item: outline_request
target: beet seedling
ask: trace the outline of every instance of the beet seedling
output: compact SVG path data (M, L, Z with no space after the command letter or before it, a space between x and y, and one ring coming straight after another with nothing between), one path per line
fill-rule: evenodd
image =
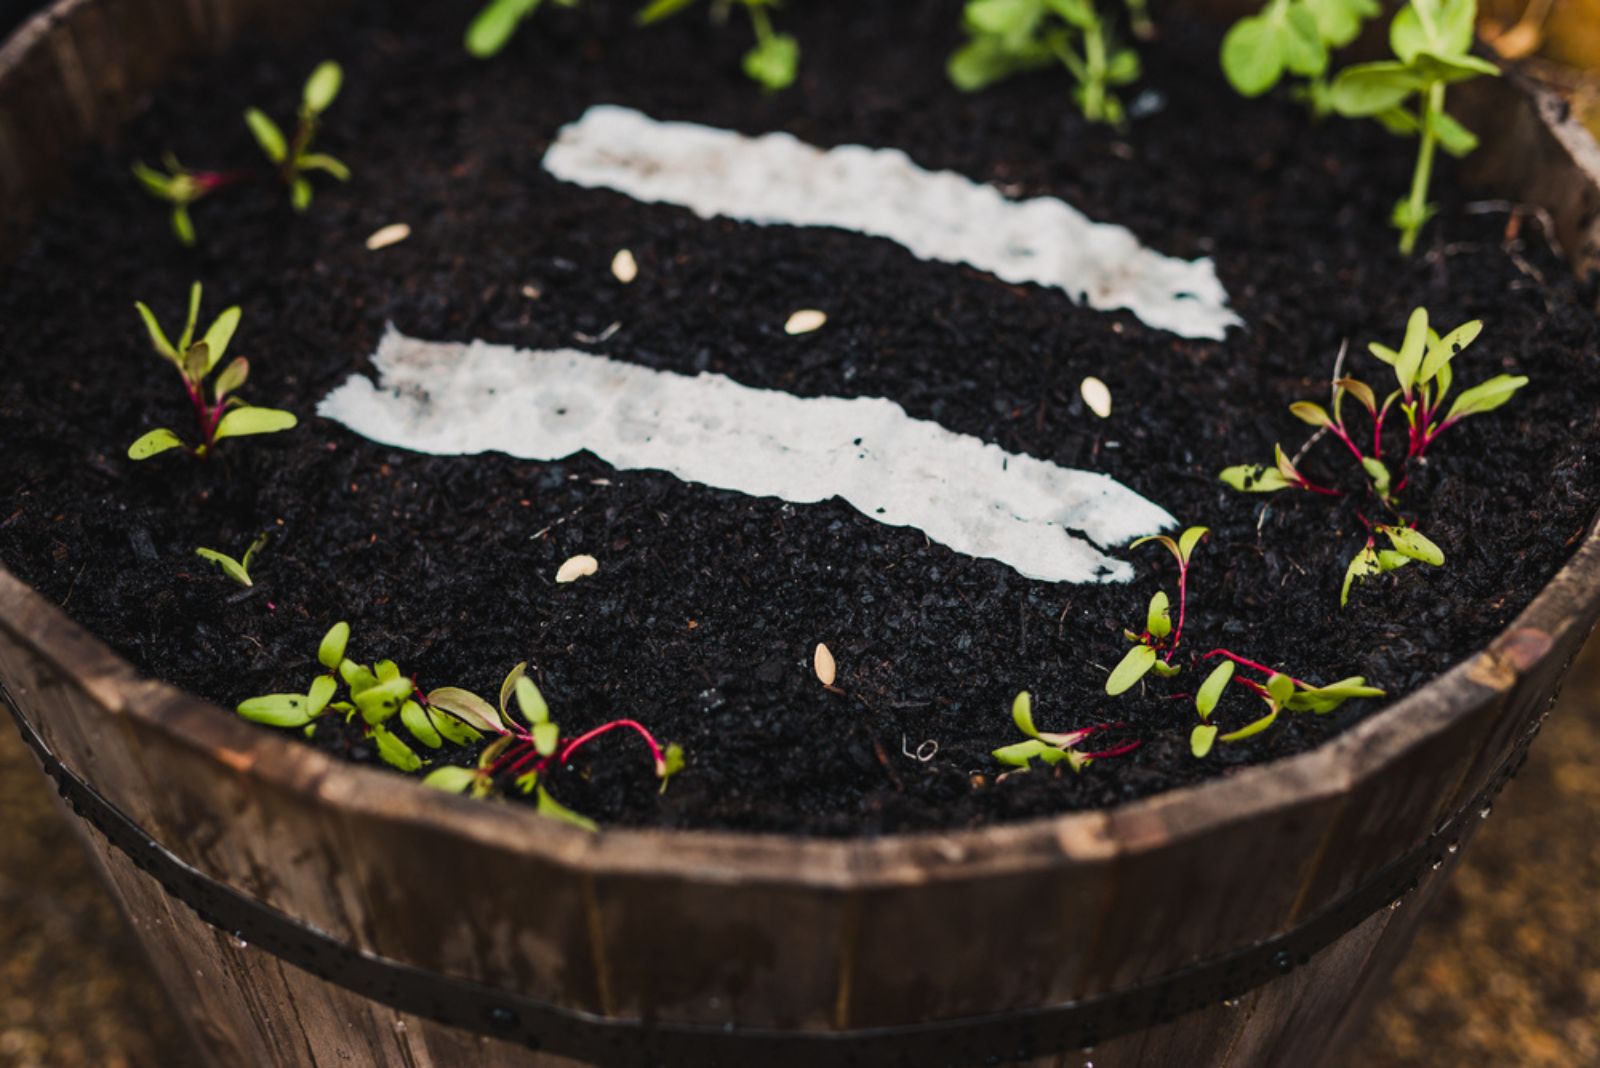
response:
M1189 527L1176 540L1164 535L1141 538L1132 543L1132 547L1154 542L1165 546L1178 563L1178 617L1175 626L1171 617L1169 596L1163 591L1158 591L1152 598L1147 611L1146 625L1140 633L1124 630L1125 637L1135 644L1108 676L1105 688L1108 695L1117 696L1130 689L1153 670L1163 678L1179 674L1180 667L1171 662L1181 642L1186 612L1188 571L1193 551L1210 530L1205 527Z
M1093 0L966 0L964 22L969 39L948 61L947 72L954 85L966 92L977 91L1022 72L1060 63L1074 80L1073 99L1089 121L1121 126L1127 121L1124 106L1113 90L1136 81L1140 75L1139 54L1116 43L1109 21L1096 8ZM1136 28L1148 25L1141 2L1130 6Z
M249 107L244 114L245 121L260 148L275 168L278 176L288 189L292 206L298 212L306 211L312 201L313 188L306 174L321 171L340 181L347 181L351 175L345 164L331 155L310 151L323 114L336 98L342 86L342 68L335 62L325 61L317 66L304 85L293 139L288 139L278 125L260 109Z
M746 12L756 39L754 45L743 55L742 68L746 76L770 92L775 92L789 87L796 80L800 58L800 47L797 39L790 34L777 32L773 27L769 11L780 6L780 0L736 0ZM650 25L675 15L693 5L697 0L653 0L637 13L636 22L641 25ZM720 0L712 5L713 19L723 20L732 0Z
M1436 567L1444 565L1444 554L1433 542L1411 527L1388 525L1377 525L1362 550L1351 561L1346 572L1341 591L1341 607L1346 607L1353 582L1378 574L1388 573L1417 560ZM1376 538L1379 534L1386 537L1392 547L1387 549L1377 549Z
M196 555L219 566L225 575L240 585L248 588L253 586L253 581L249 573L249 567L256 554L266 544L268 537L264 532L252 542L241 558L235 559L220 551L202 547L195 550Z
M348 723L360 717L365 732L383 761L407 773L420 769L424 761L390 726L396 717L415 741L430 749L438 749L447 741L460 747L482 739L482 734L473 720L457 715L448 702L436 703L433 694L423 694L413 677L404 675L393 661L382 660L368 666L345 657L351 628L342 621L329 630L318 647L317 660L327 671L314 679L306 694L272 694L248 699L237 706L238 715L254 722L281 728L309 728L316 719L328 713L342 713ZM348 700L335 700L341 681L348 691Z
M194 338L202 292L200 282L192 284L185 326L176 343L169 341L149 307L139 301L135 305L156 353L173 364L181 376L199 427L199 441L191 446L169 428L158 428L143 435L128 448L129 459L143 460L178 447L204 459L226 438L279 432L297 426L297 417L286 411L253 407L243 402L235 393L247 381L250 365L244 357L234 358L210 383L208 399L207 382L222 359L241 319L241 310L236 306L223 310L198 342Z
M1364 677L1354 676L1320 687L1223 649L1208 652L1203 659L1225 658L1208 676L1196 695L1195 703L1201 722L1191 732L1191 751L1196 758L1205 758L1216 742L1231 743L1246 739L1271 728L1282 711L1309 712L1319 715L1330 713L1349 700L1384 696L1384 691L1367 685ZM1266 704L1268 712L1240 728L1219 736L1219 728L1209 721L1231 683L1251 691ZM1235 673L1240 667L1259 675L1256 679L1240 677Z
M197 240L190 209L193 204L218 191L246 180L251 176L244 172L193 171L183 166L172 153L163 156L165 172L152 168L141 162L136 162L132 168L133 174L150 195L171 205L171 227L179 242L186 247L193 247Z
M1305 78L1305 85L1296 88L1296 96L1304 100L1318 119L1332 111L1328 73L1331 51L1350 45L1360 34L1363 22L1382 13L1378 0L1270 0L1260 12L1237 21L1224 38L1221 50L1221 65L1232 87L1244 97L1257 97L1273 89L1287 73Z
M1289 409L1297 418L1340 441L1362 469L1375 496L1391 512L1396 510L1414 464L1423 462L1430 447L1444 433L1465 418L1490 412L1504 405L1530 380L1526 377L1501 374L1457 394L1447 410L1444 403L1453 386L1453 360L1480 336L1483 323L1471 320L1441 336L1430 327L1426 309L1413 310L1399 350L1375 342L1368 347L1373 355L1393 369L1397 386L1380 402L1374 388L1353 377L1336 379L1329 408L1310 401L1295 401ZM1373 534L1387 536L1395 548L1378 551L1374 536L1351 563L1342 594L1343 604L1355 579L1396 569L1414 558L1438 566L1444 561L1441 552L1408 522L1371 527ZM1302 474L1278 444L1273 465L1237 465L1221 471L1220 479L1237 490L1259 494L1294 488L1337 497L1340 491L1316 485ZM1385 460L1384 429L1396 408L1405 417L1407 430L1405 456ZM1352 400L1369 415L1370 429L1363 434L1349 424L1345 401ZM1395 482L1391 462L1396 464L1401 477Z
M1400 231L1400 252L1410 255L1421 230L1437 209L1427 200L1436 152L1439 147L1456 157L1474 152L1479 138L1445 111L1447 87L1484 75L1499 76L1498 67L1471 54L1476 20L1476 0L1412 0L1393 17L1388 41L1396 59L1351 66L1340 72L1330 89L1329 100L1333 109L1344 116L1373 118L1394 134L1421 138L1410 190L1394 207L1391 224Z
M522 23L533 16L541 4L541 0L491 0L476 13L464 35L464 46L469 53L480 60L490 58L501 52ZM562 7L576 7L578 0L552 0Z
M1012 718L1017 728L1030 739L992 750L992 756L1002 764L1025 771L1029 769L1034 759L1048 766L1065 763L1075 772L1080 772L1094 760L1121 756L1137 748L1142 743L1134 741L1106 750L1088 753L1080 752L1077 747L1083 740L1109 727L1096 726L1063 733L1041 732L1035 726L1032 714L1031 695L1025 690L1017 694L1012 705Z
M662 747L645 727L630 718L611 721L573 738L566 738L551 717L547 702L527 675L525 662L512 670L502 684L498 711L472 692L451 687L429 694L430 706L445 709L485 733L499 735L481 754L475 768L449 767L434 770L423 781L425 785L448 792L487 798L495 793L498 778L509 776L514 787L524 794L535 794L539 813L595 831L595 823L557 803L541 781L570 762L579 750L599 738L618 729L632 730L645 742L653 758L655 771L664 792L668 782L685 764L680 746ZM513 716L510 706L514 703L520 716Z

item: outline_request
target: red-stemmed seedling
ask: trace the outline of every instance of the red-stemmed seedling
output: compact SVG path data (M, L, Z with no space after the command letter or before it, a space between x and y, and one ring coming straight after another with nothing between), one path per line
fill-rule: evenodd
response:
M251 180L253 176L249 171L198 171L187 168L171 152L163 155L164 172L137 161L132 168L134 176L152 196L171 205L170 225L179 242L188 248L196 244L196 233L190 209L193 204L228 187Z
M422 782L437 789L486 797L496 793L496 778L509 773L522 793L537 793L538 812L593 830L593 822L557 803L544 788L539 778L569 762L581 748L614 729L633 729L649 745L662 786L684 765L682 751L676 744L662 748L645 728L633 720L612 721L572 739L563 738L542 696L519 664L504 680L499 710L469 690L447 686L424 692L413 677L405 674L391 661L381 660L370 667L345 657L351 629L342 621L328 631L319 647L317 660L327 671L314 679L307 693L271 694L242 701L236 710L245 719L275 727L313 731L317 718L340 712L349 723L360 717L364 735L372 741L381 760L407 773L420 770L426 761L390 726L397 718L414 741L430 750L440 750L447 743L464 748L492 735L497 737L481 752L476 767L443 766L431 772ZM335 700L341 680L349 691L349 700ZM508 706L514 697L522 719L513 718Z
M178 447L203 460L214 452L218 443L226 438L273 433L293 428L298 419L287 411L249 406L236 394L250 373L250 363L243 357L233 359L212 379L242 318L237 305L222 312L199 340L194 339L203 287L197 281L191 287L187 318L176 344L168 339L150 308L140 301L135 304L156 353L173 364L180 374L198 425L198 440L191 445L169 428L159 428L143 434L128 448L128 458L141 461Z
M1124 755L1138 748L1143 743L1134 740L1099 751L1083 752L1078 748L1081 743L1093 735L1120 725L1099 725L1067 732L1042 732L1037 729L1033 720L1030 692L1024 691L1017 694L1012 704L1012 718L1017 728L1030 739L992 750L993 757L1002 764L1024 771L1028 770L1035 759L1049 767L1065 763L1075 772L1080 772L1095 760L1108 759Z
M535 794L539 813L595 831L594 822L558 803L545 788L543 780L569 763L580 750L597 739L616 730L630 730L639 736L649 749L662 790L684 764L682 749L676 745L662 746L644 726L631 718L610 721L573 738L566 738L552 718L546 700L526 673L526 663L515 667L502 684L498 710L469 691L453 688L432 691L428 698L433 706L445 709L488 734L500 736L481 753L476 768L447 767L434 770L423 780L425 785L448 792L487 797L496 793L498 781L509 776L515 788L525 794ZM510 711L514 702L520 718Z
M1416 308L1410 316L1404 340L1398 350L1374 342L1368 347L1374 356L1393 368L1397 387L1380 402L1374 389L1357 379L1343 376L1334 381L1330 408L1310 401L1296 401L1289 409L1297 418L1339 440L1361 466L1372 492L1386 509L1398 517L1399 497L1409 483L1413 467L1424 462L1428 450L1443 433L1467 417L1487 413L1507 403L1530 380L1526 377L1501 374L1459 393L1446 411L1445 401L1453 385L1452 361L1482 333L1481 321L1466 322L1442 336L1430 327L1427 309ZM1413 528L1416 524L1401 519L1395 524L1372 527L1367 546L1353 559L1340 602L1347 602L1350 584L1356 578L1391 570L1414 559L1442 566L1443 554ZM1304 477L1279 444L1273 465L1237 465L1221 471L1221 480L1243 492L1268 493L1294 488L1336 497L1340 491L1317 485ZM1407 451L1396 461L1384 459L1385 422L1396 408L1406 417ZM1369 413L1370 434L1361 434L1347 422L1344 403L1350 397ZM1376 534L1388 536L1395 546L1393 551L1376 549ZM1390 462L1397 462L1400 478L1396 483Z
M1132 547L1154 542L1167 548L1178 563L1178 616L1175 627L1171 617L1170 600L1165 591L1158 591L1149 603L1145 627L1140 633L1125 629L1124 634L1134 645L1108 676L1105 688L1108 695L1117 696L1129 690L1153 670L1162 677L1172 677L1181 669L1172 661L1181 643L1187 604L1187 579L1192 553L1209 531L1207 527L1188 527L1176 539L1163 535L1142 538L1132 543Z
M1205 758L1216 742L1230 743L1240 741L1260 733L1272 726L1282 711L1328 714L1350 699L1384 696L1384 691L1367 685L1364 676L1353 676L1325 686L1315 685L1224 649L1216 649L1204 655L1203 660L1224 659L1212 672L1196 694L1195 703L1201 722L1191 732L1191 750L1196 758ZM1240 728L1219 736L1219 728L1209 720L1231 682L1250 691L1267 704L1267 713ZM1249 678L1236 675L1238 667L1255 673L1259 678Z

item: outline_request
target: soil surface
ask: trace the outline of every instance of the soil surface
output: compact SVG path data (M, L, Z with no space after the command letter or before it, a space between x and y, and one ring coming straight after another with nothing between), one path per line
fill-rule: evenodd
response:
M1487 642L1561 566L1596 509L1599 381L1596 317L1531 219L1515 234L1503 209L1471 203L1446 165L1436 190L1444 207L1413 260L1400 258L1386 218L1409 178L1413 147L1365 124L1311 122L1288 98L1246 102L1229 92L1216 67L1216 30L1169 18L1146 55L1135 123L1124 133L1083 123L1054 71L965 97L945 82L942 59L960 39L958 2L811 4L781 14L806 49L799 86L767 97L738 73L746 29L708 27L698 12L651 30L634 30L622 5L544 11L495 62L464 57L456 5L362 3L312 41L249 44L222 61L199 63L151 101L122 144L90 159L0 282L0 560L148 673L229 706L254 693L305 689L320 635L339 618L352 622L351 656L393 659L428 686L462 685L492 696L509 667L527 659L568 734L628 715L686 750L688 766L661 795L637 739L608 735L552 781L556 797L600 821L848 835L970 825L1118 803L1314 747L1382 706L1375 700L1298 716L1196 761L1187 747L1199 668L1115 700L1102 687L1156 588L1175 589L1172 562L1153 546L1131 551L1141 575L1132 585L1048 585L876 523L839 502L799 507L611 469L586 454L558 463L422 456L374 445L311 414L322 395L367 364L387 321L415 337L583 348L662 369L714 372L803 395L885 395L916 416L1059 464L1102 470L1213 535L1196 553L1182 661L1220 645L1317 683L1360 673L1397 699ZM958 266L923 263L891 243L831 230L747 226L556 183L539 164L556 129L599 101L751 132L784 129L814 143L887 145L1023 195L1055 194L1172 256L1211 256L1247 328L1219 343L1187 340ZM1339 611L1339 583L1376 507L1336 441L1317 444L1303 469L1349 496L1240 496L1216 480L1221 467L1298 449L1310 432L1285 410L1293 399L1322 399L1340 342L1351 342L1346 369L1387 390L1388 370L1364 353L1368 341L1395 343L1417 304L1448 325L1481 316L1486 335L1455 362L1459 386L1507 371L1533 379L1508 407L1450 430L1411 475L1403 506L1448 558L1365 583ZM252 358L251 401L300 413L294 432L225 444L215 461L125 459L126 444L156 424L189 431L180 382L146 347L130 302L144 298L170 323L194 277L207 283L206 317L234 302L245 310L233 351ZM323 181L303 218L269 182L243 186L198 205L199 250L182 250L127 168L170 149L191 166L252 166L258 155L238 115L250 103L287 117L307 72L326 56L344 63L347 79L319 141L355 172L347 186ZM1109 723L1140 748L1082 771L998 776L991 749L1020 739L1006 710L1025 688L1046 731ZM272 535L243 591L192 554L198 545L239 553L262 530ZM377 759L359 730L325 719L315 741L358 761ZM1103 423L1077 397L1085 374L1108 382L1116 409ZM1238 687L1215 716L1226 731L1265 709ZM822 689L810 667L819 640L837 657L839 693ZM555 569L576 552L598 557L597 575L557 586ZM788 338L783 322L805 306L829 313L823 331ZM370 253L365 236L395 221L413 228L405 243ZM632 249L641 271L626 287L608 269L617 249Z

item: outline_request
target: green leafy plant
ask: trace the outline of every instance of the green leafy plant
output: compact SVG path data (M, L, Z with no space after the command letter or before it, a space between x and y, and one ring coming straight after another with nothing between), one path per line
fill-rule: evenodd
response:
M249 172L194 171L182 165L170 152L162 158L166 171L152 168L142 162L136 162L131 169L135 177L152 196L171 205L171 228L181 244L190 248L196 244L196 233L190 210L191 205L227 187L249 180Z
M490 0L477 13L469 24L464 37L464 46L469 53L479 59L491 58L503 50L522 23L532 17L541 5L542 0ZM552 0L563 7L575 7L579 0Z
M1341 607L1347 606L1352 583L1371 576L1391 572L1418 560L1438 568L1444 564L1444 554L1433 542L1411 527L1388 525L1377 525L1362 550L1351 560L1346 572L1341 591ZM1392 548L1378 549L1376 538L1381 535L1388 539Z
M1379 0L1270 0L1260 12L1237 21L1222 40L1221 65L1232 87L1243 96L1256 98L1275 87L1287 73L1306 79L1296 92L1320 119L1332 110L1328 72L1331 51L1350 45L1359 35L1364 22L1381 14Z
M304 85L294 136L288 139L281 128L261 110L253 107L244 112L245 121L260 148L276 169L277 175L289 190L291 203L297 212L305 212L313 199L313 189L307 174L320 171L340 181L347 181L351 175L345 164L331 155L311 151L322 116L339 94L343 79L342 68L334 61L325 61L317 66Z
M1374 388L1353 377L1336 378L1329 407L1310 401L1295 401L1289 409L1297 418L1340 441L1362 469L1372 493L1389 512L1396 512L1412 471L1440 436L1467 417L1488 413L1504 405L1529 381L1527 377L1501 374L1457 394L1447 410L1444 404L1454 384L1453 360L1482 334L1481 321L1463 323L1442 336L1431 328L1425 308L1413 310L1399 350L1373 342L1368 350L1393 370L1397 387L1380 401ZM1440 567L1444 558L1435 545L1405 520L1369 527L1372 537L1353 561L1341 596L1346 601L1353 580L1395 569L1414 559ZM1281 445L1276 445L1273 465L1236 465L1220 472L1223 481L1241 492L1266 493L1295 489L1336 497L1341 491L1312 483L1285 453ZM1406 417L1406 449L1403 457L1385 459L1385 426L1396 408ZM1369 415L1370 431L1360 434L1347 420L1346 401L1352 400ZM1376 536L1387 537L1394 548L1378 550Z
M789 34L777 32L773 27L769 10L781 7L780 0L714 0L712 7L714 19L724 20L728 9L736 4L746 10L755 38L755 44L743 55L742 68L746 76L769 91L778 91L789 87L796 80L800 58L800 47L796 38ZM694 5L697 0L653 0L638 12L635 20L641 25L650 25L670 17Z
M235 358L212 378L228 347L240 321L242 311L236 306L224 310L198 340L194 339L203 288L197 281L191 287L187 318L175 344L167 338L150 308L140 301L135 304L155 352L175 366L181 376L200 430L198 442L191 446L167 427L149 431L129 446L128 457L140 461L178 447L202 459L212 454L219 442L227 438L278 432L297 426L297 417L286 411L253 407L243 402L235 393L247 380L251 365L244 357Z
M1388 40L1395 59L1355 65L1340 71L1331 88L1328 101L1337 113L1350 117L1375 119L1396 135L1419 137L1420 141L1409 194L1396 203L1391 222L1400 232L1400 250L1407 255L1414 250L1420 231L1437 210L1428 198L1436 152L1440 148L1457 157L1471 153L1479 142L1475 135L1445 110L1447 87L1484 75L1498 77L1499 69L1493 64L1471 54L1476 18L1476 0L1412 0L1393 17Z
M1191 731L1191 751L1197 759L1207 756L1216 742L1233 743L1257 735L1271 727L1282 712L1328 714L1349 700L1384 696L1384 691L1367 685L1364 677L1353 676L1325 686L1317 686L1223 649L1217 649L1206 654L1202 659L1224 658L1203 683L1195 698L1196 709L1202 722ZM1210 721L1231 683L1240 686L1254 694L1268 706L1265 714L1235 730L1219 734L1219 727ZM1256 674L1258 678L1247 678L1235 674L1240 667Z
M196 555L218 566L228 578L245 587L253 587L253 581L249 573L250 564L255 556L268 540L267 534L263 533L252 542L241 558L236 559L220 551L202 547L195 550Z
M429 750L468 746L492 737L472 768L451 764L431 771L422 782L432 788L484 797L497 793L499 780L509 780L515 790L536 796L539 813L594 830L593 822L559 804L545 789L542 779L570 762L580 749L616 729L634 730L648 745L662 789L685 762L677 745L662 747L644 726L631 719L614 720L569 740L553 721L546 701L526 674L526 663L515 666L502 684L498 710L473 692L457 687L443 687L424 692L413 677L405 675L392 661L383 660L369 666L347 658L350 625L340 621L327 632L319 646L317 660L326 671L315 678L306 693L271 694L242 701L236 710L243 718L273 727L311 730L319 717L341 713L350 724L359 718L365 736L372 741L381 760L405 772L419 771L426 763L392 726L396 718L414 741ZM348 689L348 699L336 700L341 682ZM511 713L513 701L521 718Z
M1080 110L1090 121L1121 125L1126 121L1126 110L1114 90L1138 80L1141 67L1138 53L1117 43L1109 20L1096 8L1093 0L968 0L964 8L964 23L969 39L948 60L947 73L961 91L977 91L1013 75L1057 63L1064 67L1075 82L1073 97ZM1143 2L1133 5L1135 27L1148 27Z
M1106 724L1063 733L1041 732L1034 726L1031 696L1026 690L1017 694L1012 705L1012 719L1017 727L1029 740L995 749L991 755L1002 764L1026 771L1035 759L1048 766L1065 763L1075 772L1080 772L1095 760L1121 756L1139 747L1140 742L1133 741L1105 750L1087 753L1079 751L1078 745L1092 735L1112 728Z
M498 738L481 753L475 768L454 767L437 769L424 779L425 785L448 792L484 797L495 794L498 780L509 779L514 790L535 795L540 813L594 830L593 822L561 806L548 792L543 781L566 764L585 746L615 730L631 730L648 746L662 790L685 763L681 749L675 745L663 747L645 727L631 718L611 721L572 738L566 737L552 718L546 700L526 674L526 664L516 666L502 684L498 712L479 696L456 688L435 691L428 696L433 705L444 708ZM510 704L514 703L521 718L511 715Z
M1186 528L1176 540L1164 535L1142 538L1132 543L1132 548L1147 543L1161 544L1172 554L1178 565L1178 617L1175 625L1171 617L1169 596L1163 591L1157 591L1148 606L1145 627L1139 632L1125 629L1124 634L1134 645L1109 675L1105 687L1108 695L1117 696L1129 690L1153 670L1163 678L1179 674L1180 667L1172 662L1181 642L1187 607L1187 580L1192 553L1208 533L1208 527Z

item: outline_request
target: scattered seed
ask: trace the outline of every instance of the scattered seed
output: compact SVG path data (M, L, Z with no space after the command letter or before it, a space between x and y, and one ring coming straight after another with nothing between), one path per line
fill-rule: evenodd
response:
M819 643L816 647L814 654L814 671L819 681L825 686L833 686L836 678L836 662L831 652L825 644Z
M617 252L613 258L611 268L613 274L622 284L630 284L635 280L638 274L638 265L632 252L626 248Z
M795 312L789 317L785 325L785 332L791 336L809 333L818 330L827 323L827 316L823 311L815 309L803 309Z
M1110 417L1112 407L1112 399L1109 387L1100 379L1092 375L1083 379L1080 389L1083 399L1092 412L1103 419Z
M570 558L561 565L556 574L555 581L559 584L571 583L581 578L594 574L598 569L598 562L594 556L586 554L580 554Z
M395 223L383 227L373 233L366 239L365 246L370 251L376 251L399 243L407 239L411 234L411 229L407 223Z
M533 284L528 284L521 287L521 294L524 298L535 301L541 299L542 295L542 290Z

